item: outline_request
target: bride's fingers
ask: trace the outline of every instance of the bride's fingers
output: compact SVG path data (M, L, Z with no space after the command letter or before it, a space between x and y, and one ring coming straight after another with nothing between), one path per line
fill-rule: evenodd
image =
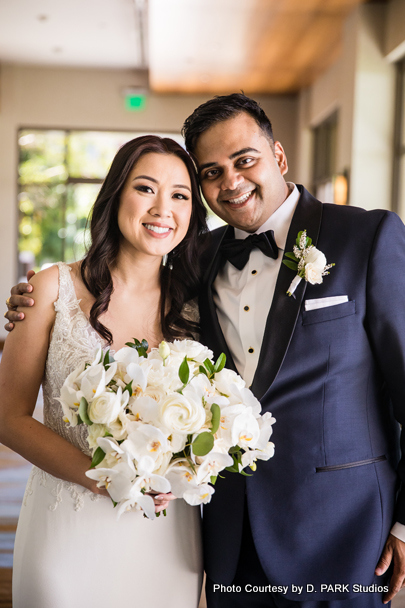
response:
M176 495L175 497L170 491L170 493L164 494L158 494L155 496L154 497L155 500L158 500L171 501L176 499Z

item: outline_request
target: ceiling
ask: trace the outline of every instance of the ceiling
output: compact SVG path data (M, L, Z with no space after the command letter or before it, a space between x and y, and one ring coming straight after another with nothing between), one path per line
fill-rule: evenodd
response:
M47 65L137 69L148 67L150 87L156 92L175 93L224 93L241 89L248 93L283 93L294 92L312 83L339 55L345 18L362 0L67 0L0 0L0 62Z

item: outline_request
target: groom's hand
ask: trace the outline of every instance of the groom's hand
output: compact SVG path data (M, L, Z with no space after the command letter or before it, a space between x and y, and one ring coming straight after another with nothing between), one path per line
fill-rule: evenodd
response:
M24 313L15 311L17 307L25 307L34 305L34 300L30 297L30 294L33 290L33 286L28 283L20 283L11 289L11 294L6 302L8 309L4 316L10 321L4 326L7 331L12 331L15 322L22 321L25 317ZM27 280L29 281L36 273L32 270L27 273Z
M376 568L375 573L378 576L383 575L388 569L392 562L393 565L393 569L388 592L383 599L384 603L389 603L405 584L405 543L400 540L391 534L390 534Z

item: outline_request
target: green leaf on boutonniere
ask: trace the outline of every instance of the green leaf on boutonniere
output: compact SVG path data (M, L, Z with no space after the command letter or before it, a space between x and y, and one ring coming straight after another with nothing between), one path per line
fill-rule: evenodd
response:
M294 253L288 252L287 253L283 254L287 257L293 260L293 261L297 261L297 258Z
M104 460L105 454L101 447L98 447L94 453L90 467L90 469L94 468Z
M221 353L214 366L214 373L219 373L225 367L226 361L226 355L223 353Z
M194 440L192 444L192 448L194 455L199 456L204 456L209 453L212 449L214 445L214 438L211 432L203 432L197 436Z
M86 425L91 426L93 423L88 416L87 409L88 411L88 403L87 401L83 396L80 401L79 409L78 412L82 421L83 421Z
M188 383L190 370L189 371L189 366L187 361L187 357L185 357L180 366L178 374L180 379L184 386Z
M297 272L298 268L298 264L289 260L283 260L283 264L287 266L288 268L293 270L293 271Z
M299 247L300 247L300 240L302 235L304 231L300 231L297 236L296 242L296 246Z
M211 422L212 424L211 433L214 434L216 433L219 427L221 415L221 411L219 406L217 404L213 403L211 407L212 418Z

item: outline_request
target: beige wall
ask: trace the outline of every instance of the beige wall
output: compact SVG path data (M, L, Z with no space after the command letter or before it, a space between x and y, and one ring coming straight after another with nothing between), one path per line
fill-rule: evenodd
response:
M133 72L114 70L85 70L3 65L0 71L0 272L0 303L8 296L10 287L16 280L17 234L16 180L17 176L17 131L20 127L105 129L179 132L184 120L197 106L208 98L203 96L150 95L146 109L140 113L130 113L125 110L121 93L122 88L135 84ZM290 178L295 180L295 164L296 146L295 137L298 101L296 96L279 96L275 97L256 97L273 122L276 137L281 140L289 156ZM6 334L0 327L0 339Z
M350 203L367 209L380 208L390 208L393 141L393 124L395 81L394 68L385 55L388 11L393 7L383 4L362 5L352 13L345 24L341 57L313 86L301 92L299 105L298 168L298 178L310 183L311 177L311 129L316 126L334 111L339 110L337 162L337 171L350 170ZM404 20L401 37L405 38ZM405 6L405 0L400 1Z
M384 49L386 55L390 61L395 61L405 55L405 0L390 0L387 9Z

